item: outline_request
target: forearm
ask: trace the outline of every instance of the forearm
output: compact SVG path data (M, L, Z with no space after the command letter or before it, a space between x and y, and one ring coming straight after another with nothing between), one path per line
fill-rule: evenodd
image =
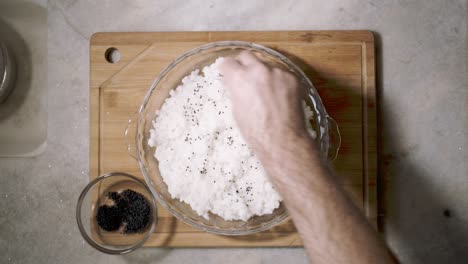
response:
M261 62L253 53L242 52L235 58L225 58L222 68L223 80L228 88L233 105L233 111L244 138L254 150L282 196L297 228L303 239L306 248L314 263L388 263L389 257L385 247L363 216L349 201L340 187L333 179L310 140L304 127L304 114L301 105L301 92L298 81L292 73L275 68L271 68Z
M259 156L261 161L276 187L282 196L290 214L304 242L305 247L314 263L385 263L390 262L387 250L365 218L350 201L324 165L318 152L311 141L305 136L294 135L275 145L271 149L263 151Z

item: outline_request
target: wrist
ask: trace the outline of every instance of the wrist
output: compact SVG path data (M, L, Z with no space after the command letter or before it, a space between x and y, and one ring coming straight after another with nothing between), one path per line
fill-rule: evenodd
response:
M287 156L296 155L303 155L307 152L315 155L319 152L313 140L305 130L298 130L296 131L289 131L285 133L281 133L277 136L273 137L266 137L262 139L263 143L258 144L254 144L254 151L262 163L266 165L271 163L276 164L280 164Z

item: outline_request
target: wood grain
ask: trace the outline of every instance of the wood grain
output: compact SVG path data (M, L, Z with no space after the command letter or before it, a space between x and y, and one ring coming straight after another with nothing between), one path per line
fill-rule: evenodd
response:
M240 40L258 43L274 49L284 54L301 67L317 88L328 112L338 123L342 137L342 146L333 167L343 186L357 206L362 209L372 224L376 227L377 215L377 186L376 105L374 53L374 41L372 33L368 31L276 31L274 32L184 32L96 33L91 37L90 48L90 180L106 172L117 171L125 172L142 178L137 162L128 154L126 141L123 133L129 118L138 109L148 88L160 71L179 55L195 47L209 42L225 40ZM302 242L290 220L267 231L252 235L238 237L218 236L196 230L179 221L159 205L159 224L155 233L144 246L183 247L282 247L301 246ZM121 54L121 60L114 64L107 62L104 55L107 49L112 47L117 48Z

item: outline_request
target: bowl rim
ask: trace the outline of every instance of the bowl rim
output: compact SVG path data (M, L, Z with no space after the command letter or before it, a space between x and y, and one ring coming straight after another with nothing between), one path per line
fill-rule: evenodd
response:
M312 93L317 94L312 100L313 106L316 112L319 113L319 118L323 118L327 124L329 116L314 86L310 80L300 68L288 58L284 55L272 49L259 44L250 42L233 40L212 42L194 48L186 52L179 56L166 66L157 76L150 86L143 100L143 102L136 113L138 116L135 139L136 143L136 158L142 173L148 186L160 204L174 216L183 222L193 227L206 232L221 235L238 236L256 233L269 229L290 218L288 211L281 215L276 220L261 224L257 227L245 230L225 229L218 229L201 224L179 213L170 207L165 200L154 188L152 184L153 182L147 171L145 166L141 160L140 155L142 152L138 143L142 133L139 129L140 125L144 118L143 113L148 102L157 85L168 73L172 68L183 61L187 58L199 52L214 48L222 47L245 48L254 50L264 52L277 58L287 65L293 68L299 74L302 79L310 89ZM318 132L326 136L326 141L329 145L328 130L328 126L326 126ZM328 144L324 148L326 152L325 157L328 153ZM319 109L317 105L322 106Z
M76 210L76 219L80 232L82 236L87 242L90 245L94 248L104 253L116 255L121 255L129 253L141 247L148 239L154 232L158 221L157 205L155 197L148 185L143 181L132 175L126 173L118 172L111 172L99 176L88 183L86 187L82 191L78 199ZM89 236L84 227L82 222L81 217L82 204L84 199L90 190L98 183L108 178L115 176L126 177L131 179L135 181L139 184L143 186L148 193L151 199L150 203L152 207L152 215L153 219L150 226L142 240L128 247L120 249L110 249L102 246L97 243Z

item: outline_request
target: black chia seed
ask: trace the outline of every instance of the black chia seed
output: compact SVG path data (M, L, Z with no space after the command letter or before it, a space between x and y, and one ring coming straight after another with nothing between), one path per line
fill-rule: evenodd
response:
M122 217L120 211L117 207L113 206L110 206L104 205L100 207L99 208L96 216L98 224L101 228L107 231L113 231L118 230L122 223Z
M114 201L114 205L111 206L107 205L103 205L98 208L96 219L99 226L106 231L115 231L124 226L123 233L136 233L141 231L147 227L150 221L151 208L148 202L144 196L134 191L128 189L122 192L108 192L108 198Z

